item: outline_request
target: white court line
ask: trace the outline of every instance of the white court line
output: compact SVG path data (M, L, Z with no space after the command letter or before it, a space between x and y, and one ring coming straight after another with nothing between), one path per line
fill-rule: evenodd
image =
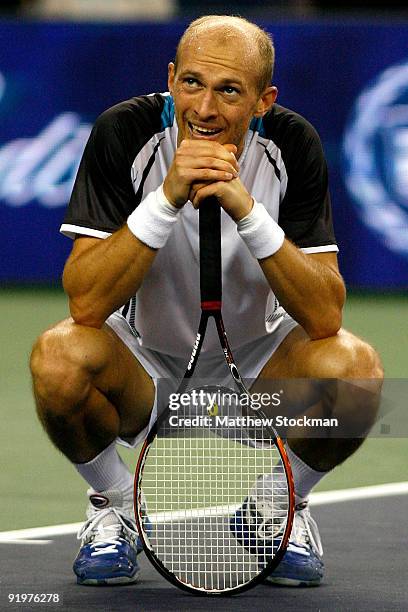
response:
M15 540L28 540L31 538L40 538L71 534L77 532L83 523L71 523L69 524L57 525L16 530L10 531L0 532L0 543L5 542L9 542Z
M310 504L314 506L364 499L376 498L397 495L404 495L408 494L408 481L405 482L393 483L363 487L314 493L310 497ZM77 533L84 522L66 524L0 532L0 543L9 543L22 540L27 544L34 543L29 541L31 538L42 538ZM236 506L226 506L224 507L198 509L194 511L180 512L180 518L196 518L211 511L214 515L225 514L235 511ZM158 513L154 515L150 515L152 522L166 522L166 513ZM174 520L176 514L172 514ZM35 543L40 543L37 539Z
M0 540L0 543L7 544L12 544L31 545L46 545L50 544L54 541L53 540L31 539L9 539L2 542Z
M321 492L312 494L311 493L310 500L311 505L325 505L333 503L345 502L353 500L357 500L408 494L408 482L400 482L398 483L390 483L379 485L375 485L364 487L359 487L348 489Z

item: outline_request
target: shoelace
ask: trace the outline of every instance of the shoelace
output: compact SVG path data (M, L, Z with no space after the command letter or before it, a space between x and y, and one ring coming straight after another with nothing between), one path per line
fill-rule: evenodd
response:
M94 533L94 539L90 546L91 548L96 549L90 554L93 556L118 552L116 547L120 544L119 539L120 535L124 532L131 538L136 538L138 535L137 531L129 526L115 508L108 508L98 512L87 521L80 529L77 536L78 539L84 539ZM113 513L118 520L108 525L103 525L102 521L108 515Z
M290 541L297 545L307 548L309 544L315 550L322 556L323 552L322 546L316 522L311 515L309 509L307 501L297 505L296 507L293 528Z
M278 476L272 479L271 475L261 475L258 479L253 491L248 501L248 508L253 504L258 515L257 536L263 539L272 539L277 537L283 533L286 522L286 502L284 508L279 513L279 494L281 490L285 501L286 499L286 483L283 476L280 481ZM316 523L310 513L307 500L296 506L293 527L289 541L296 545L307 549L309 545L322 556L323 552L322 546ZM259 522L259 516L263 518Z
M269 540L282 534L285 528L287 512L287 488L286 481L283 476L272 479L270 475L262 475L258 479L253 492L250 496L248 502L249 509L253 504L257 513L257 536L263 539ZM282 508L279 508L279 500L280 494L282 497ZM260 521L259 516L263 518Z

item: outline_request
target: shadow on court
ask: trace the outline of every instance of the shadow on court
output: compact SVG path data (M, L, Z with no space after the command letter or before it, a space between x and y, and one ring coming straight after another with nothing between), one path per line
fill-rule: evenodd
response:
M0 610L69 611L73 610L106 612L137 611L148 612L190 610L243 610L288 612L311 611L359 612L364 611L401 612L408 609L408 547L406 521L408 506L408 496L393 496L387 498L351 501L316 507L312 511L319 524L325 551L326 575L324 582L320 587L299 589L262 585L236 597L196 597L178 590L160 576L143 555L139 557L142 569L139 583L130 586L100 587L77 586L71 568L78 546L75 536L55 536L50 544L4 543L0 545ZM18 593L58 594L62 603L10 604L8 595Z

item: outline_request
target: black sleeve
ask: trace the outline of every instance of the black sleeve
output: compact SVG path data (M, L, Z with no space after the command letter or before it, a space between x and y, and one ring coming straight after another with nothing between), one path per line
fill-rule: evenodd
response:
M287 189L280 206L279 219L279 224L289 239L301 248L336 245L332 219L330 197L328 187L328 177L327 166L319 136L311 124L298 114L289 111L282 119L279 137L281 144L282 156L287 172Z
M120 228L139 202L133 189L131 173L131 168L137 153L158 129L157 122L160 127L160 100L146 97L126 101L107 110L96 120L83 154L68 207L64 218L63 225L67 224L104 232L111 233Z

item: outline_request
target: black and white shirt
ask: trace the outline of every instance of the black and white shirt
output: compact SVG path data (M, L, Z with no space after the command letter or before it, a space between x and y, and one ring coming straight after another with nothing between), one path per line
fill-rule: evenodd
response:
M175 120L173 98L168 94L155 94L129 99L109 109L98 118L85 149L61 232L71 237L78 235L105 238L120 228L137 205L164 181L177 147L177 124ZM239 160L240 178L248 191L257 201L262 202L274 220L278 222L289 239L306 253L337 251L332 224L326 163L319 138L313 127L299 115L276 104L262 119L254 119L246 136L245 147ZM178 221L167 243L158 253L136 296L120 309L145 347L174 356L187 357L193 344L200 314L198 232L198 214L188 202L178 215ZM258 262L251 255L237 232L235 222L222 211L223 314L232 349L274 332L284 314L264 277ZM203 350L208 354L219 351L216 334L210 329Z

